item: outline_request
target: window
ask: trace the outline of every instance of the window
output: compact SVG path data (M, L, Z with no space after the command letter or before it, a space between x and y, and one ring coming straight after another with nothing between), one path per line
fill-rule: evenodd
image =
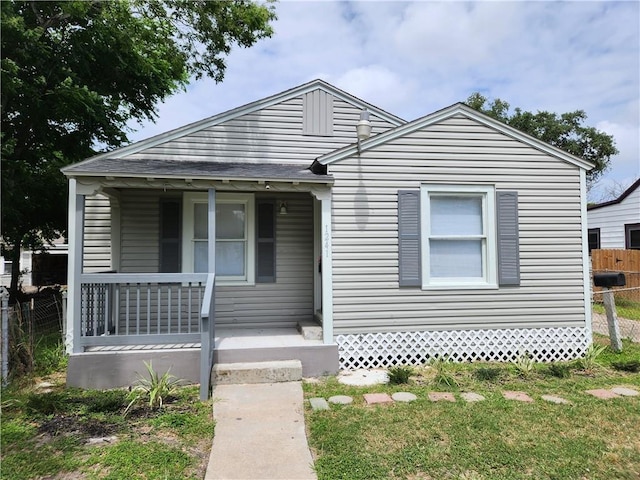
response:
M440 287L493 287L497 286L495 195L494 187L486 186L469 186L423 185L420 192L421 202L420 206L422 263L422 288Z
M518 191L494 190L493 186L463 186L425 185L417 190L398 190L398 282L400 287L446 288L475 288L516 287L521 285L520 264L519 211Z
M600 249L600 228L592 228L588 230L588 243L589 255L593 249Z
M625 224L625 249L640 249L640 223L633 224Z
M240 283L253 284L255 280L254 243L255 230L254 225L254 202L252 194L236 194L216 193L216 276L219 283ZM183 232L183 272L208 272L208 197L206 193L186 193L184 197Z

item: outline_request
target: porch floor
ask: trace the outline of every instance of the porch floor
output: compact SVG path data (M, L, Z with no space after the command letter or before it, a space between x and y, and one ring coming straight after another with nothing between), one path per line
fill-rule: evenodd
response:
M267 348L298 347L324 344L321 340L306 340L295 327L284 328L220 328L216 330L215 345L216 350L229 350L255 348ZM156 350L191 349L200 349L200 342L195 343L156 344L148 345L93 346L85 348L87 352L104 352L127 351Z

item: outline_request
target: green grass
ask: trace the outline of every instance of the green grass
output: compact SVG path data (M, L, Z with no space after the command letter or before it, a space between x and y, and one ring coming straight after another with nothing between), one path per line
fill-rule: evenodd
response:
M0 425L2 464L0 478L16 480L49 477L73 472L87 478L116 479L177 479L202 478L213 436L212 402L200 402L198 387L182 387L158 410L141 405L131 410L125 419L123 413L128 403L127 392L122 390L102 391L86 391L56 386L53 392L41 393L23 384L16 388L2 390L2 421ZM86 441L90 438L116 436L116 441L90 446Z
M618 317L640 321L640 302L636 302L623 298L615 298L616 310ZM605 309L603 304L595 301L592 305L593 312L605 314Z
M383 385L364 388L343 385L332 379L316 384L304 384L306 397L325 397L340 394L353 395L354 403L347 406L333 406L327 411L306 410L311 446L317 454L316 467L319 479L529 479L640 479L640 397L628 397L605 401L587 395L584 390L624 385L640 390L640 375L612 370L612 363L625 359L640 358L640 345L625 342L622 355L608 349L596 359L596 364L590 371L582 371L573 363L557 364L551 371L548 365L536 364L526 378L518 374L513 364L452 364L447 372L456 380L451 387L434 382L438 374L431 369L416 369L417 373L410 385ZM370 392L391 392L408 391L417 395L418 400L409 404L397 403L391 405L365 406L362 394ZM428 401L428 391L474 391L485 396L486 401L468 404L458 399L456 403ZM504 400L500 392L505 390L523 390L536 399L532 404ZM573 405L558 405L542 401L540 395L549 393L557 394L571 401ZM560 367L564 375L556 374Z

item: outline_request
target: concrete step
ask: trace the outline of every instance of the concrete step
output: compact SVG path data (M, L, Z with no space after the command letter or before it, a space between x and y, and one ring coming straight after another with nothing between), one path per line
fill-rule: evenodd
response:
M311 321L300 321L297 325L297 329L305 340L322 340L323 337L322 326L315 322Z
M220 385L239 384L274 383L279 382L298 381L302 379L302 364L300 360L285 360L283 361L253 362L235 363L224 363L214 365L212 373L212 383Z

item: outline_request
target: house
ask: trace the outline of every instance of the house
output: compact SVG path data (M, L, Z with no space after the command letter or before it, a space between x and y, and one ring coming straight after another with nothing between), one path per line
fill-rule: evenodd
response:
M408 123L318 79L287 91L62 169L69 180L69 291L67 346L70 353L68 379L70 385L100 387L127 385L145 359L186 379L201 380L202 396L206 396L212 362L301 359L305 376L350 369L421 363L437 354L463 361L478 359L510 361L525 351L545 362L581 356L591 341L586 214L586 173L593 165L498 122L460 103Z
M587 210L588 223L589 251L593 249L640 249L640 177L616 199L598 204L588 205Z

